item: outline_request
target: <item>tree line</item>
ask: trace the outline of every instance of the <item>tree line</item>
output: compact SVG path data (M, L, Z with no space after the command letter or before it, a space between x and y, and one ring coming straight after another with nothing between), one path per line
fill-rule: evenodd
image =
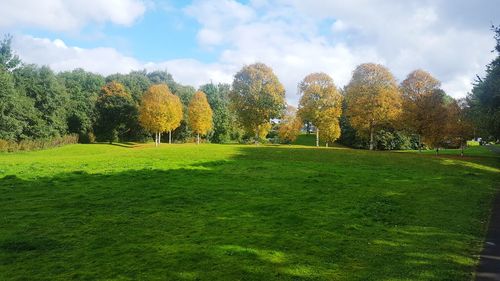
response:
M399 85L391 71L382 65L371 63L360 64L354 71L350 82L343 88L337 87L331 77L324 73L309 73L298 85L299 103L297 108L286 104L284 88L271 68L261 63L244 66L235 76L232 84L205 84L198 89L177 83L167 71L133 71L128 74L113 74L106 77L80 69L55 73L48 67L22 63L10 48L12 36L5 36L0 45L0 139L15 142L26 140L47 139L72 134L78 135L80 142L109 141L146 141L153 138L158 146L164 134L170 142L201 141L202 137L213 143L272 140L287 143L293 142L303 128L316 133L316 145L329 145L336 141L349 146L373 149L413 149L451 147L463 147L467 139L479 136L487 140L498 141L500 137L499 117L500 89L500 55L487 66L485 78L477 78L472 91L466 98L455 100L443 91L438 80L423 69L412 71ZM500 29L493 27L497 43L495 49L500 54Z

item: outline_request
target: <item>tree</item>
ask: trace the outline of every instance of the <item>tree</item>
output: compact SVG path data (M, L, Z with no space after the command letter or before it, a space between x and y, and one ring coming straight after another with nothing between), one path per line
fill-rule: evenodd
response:
M290 105L288 105L279 125L278 134L279 138L282 143L291 143L296 140L297 136L300 134L300 130L302 126L302 119L298 116L296 108Z
M208 131L212 129L212 110L209 104L205 93L201 91L197 91L191 100L188 111L189 120L189 124L193 132L196 133L197 139L197 145L200 141L200 135L207 135Z
M34 65L23 65L13 70L16 91L22 96L29 98L33 102L34 114L30 114L25 134L31 138L49 138L63 135L67 133L67 110L69 97L64 86L59 81L53 71L49 68L45 66L41 67Z
M459 101L454 100L448 104L447 108L448 120L447 124L448 126L447 130L451 141L457 143L461 150L461 156L464 156L464 148L466 145L466 141L473 136L473 126L469 118L468 114L467 101L464 99L457 100Z
M14 81L11 73L5 70L0 68L0 140L16 141L20 139L24 130L27 125L21 117L24 111L19 109L22 104L19 96L14 87Z
M4 68L2 69L6 71L11 71L20 65L21 65L21 61L18 56L14 54L11 48L12 38L12 36L8 34L4 37L2 41L0 41L0 68Z
M320 133L322 129L329 130L322 135L326 137L331 141L336 140L340 135L339 119L342 113L342 97L334 83L331 77L324 73L312 73L305 77L298 87L301 97L299 103L299 115L304 120L312 123L316 128L316 146L319 146Z
M497 56L486 68L486 75L483 79L478 76L471 93L468 97L469 110L474 120L475 125L480 131L484 138L490 138L496 141L500 141L500 26L492 26L492 29L495 33L496 44L495 49Z
M150 87L142 97L141 103L139 109L139 122L148 131L155 134L155 146L158 146L161 142L161 133L168 131L170 129L168 121L170 119L169 104L169 95L172 95L167 85L165 84L158 84Z
M136 106L130 94L127 92L122 84L112 81L103 86L96 102L96 110L98 114L98 118L96 127L96 131L101 139L111 142L115 141L129 129L126 125L128 120L130 120L130 116L136 114Z
M58 74L58 79L65 87L68 93L69 97L67 121L69 133L75 133L79 135L79 142L93 142L93 126L96 121L95 105L101 89L105 84L104 79L101 75L88 72L82 69L74 69L76 70L62 72Z
M430 94L422 96L422 104L426 111L426 113L424 121L427 125L423 128L422 133L423 141L431 147L436 149L436 154L439 154L439 148L443 145L445 140L448 135L449 112L446 106L447 97L444 91L440 89L435 89Z
M427 113L427 109L423 105L424 96L431 94L435 90L439 88L440 82L427 72L420 70L415 70L409 74L405 80L401 83L400 87L402 95L402 108L401 121L406 131L419 135L419 150L421 150L421 136L424 129L427 125L425 121Z
M169 144L171 144L172 140L172 131L179 127L183 118L183 106L178 96L171 94L169 94L166 101L167 107L167 120L165 130L169 132Z
M210 141L216 143L224 143L230 141L237 130L235 113L230 109L229 102L230 84L221 84L215 85L212 83L201 85L200 90L206 94L208 102L213 111L213 128L210 135Z
M259 131L269 123L270 119L279 117L285 105L285 91L283 86L279 81L277 77L273 72L271 68L261 63L257 63L251 65L245 66L235 75L233 83L233 89L230 95L230 99L238 117L239 121L248 133L254 133L256 140L259 139Z
M346 89L347 114L351 125L361 134L368 134L370 142L369 148L373 151L374 145L374 134L377 129L384 124L394 122L401 112L401 97L394 77L390 71L382 65L370 63L366 63L358 66L354 71L353 76Z
M339 107L331 107L325 109L319 113L318 118L317 127L317 131L319 128L319 137L325 140L326 145L328 148L329 143L333 143L340 137L341 133L340 124L339 120L341 113ZM317 146L319 145L318 138L317 139Z

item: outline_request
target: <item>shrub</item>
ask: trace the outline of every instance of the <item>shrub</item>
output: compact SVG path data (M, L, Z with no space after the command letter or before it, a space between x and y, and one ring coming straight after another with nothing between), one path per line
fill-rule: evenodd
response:
M0 152L4 152L27 151L45 149L50 148L57 147L70 144L74 144L78 143L78 135L74 134L70 134L72 135L67 135L59 137L55 137L46 139L35 139L31 140L31 139L22 140L19 142L0 140Z

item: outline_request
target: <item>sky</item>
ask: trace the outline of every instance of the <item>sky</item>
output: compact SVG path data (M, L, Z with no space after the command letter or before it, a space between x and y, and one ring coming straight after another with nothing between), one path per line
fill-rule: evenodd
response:
M245 1L225 0L185 1L128 0L0 0L0 35L10 34L14 35L13 48L24 62L50 66L55 72L80 68L106 75L114 73L127 73L133 70L168 70L176 81L196 87L209 82L231 83L234 75L244 65L261 62L271 66L285 88L289 104L298 104L297 85L309 72L325 72L331 76L339 88L348 83L356 66L368 62L380 63L388 67L399 81L404 80L407 74L416 69L424 69L442 82L442 88L450 95L456 98L464 97L471 89L476 75L484 75L485 66L496 56L492 51L495 44L491 24L500 25L500 0L328 0L249 0Z

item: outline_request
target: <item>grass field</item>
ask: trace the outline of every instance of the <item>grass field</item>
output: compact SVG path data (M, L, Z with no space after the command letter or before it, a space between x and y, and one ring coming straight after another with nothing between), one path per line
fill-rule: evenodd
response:
M117 145L93 144L89 145L73 145L42 151L7 154L0 154L0 280L455 280L471 280L484 235L491 201L500 181L499 157L481 156L463 158L390 152L374 152L341 148L313 148L304 146L184 145Z

